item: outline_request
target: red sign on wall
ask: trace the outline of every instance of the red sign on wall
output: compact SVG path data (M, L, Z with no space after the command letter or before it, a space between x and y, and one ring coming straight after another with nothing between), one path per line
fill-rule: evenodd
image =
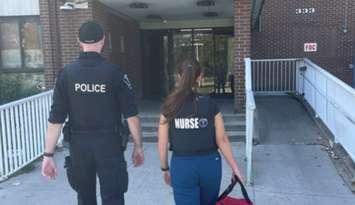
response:
M304 46L304 52L317 52L317 43L305 43Z

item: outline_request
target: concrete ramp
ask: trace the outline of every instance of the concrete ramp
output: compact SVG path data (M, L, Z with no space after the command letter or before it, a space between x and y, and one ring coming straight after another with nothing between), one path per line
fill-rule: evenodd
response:
M342 204L351 205L355 204L355 196L345 184L343 180L339 175L323 144L325 139L321 131L307 112L301 103L294 98L287 96L279 96L277 97L256 97L256 103L260 128L260 144L254 147L253 157L255 201L257 205L266 205L270 204L285 205L327 205Z
M267 96L262 97L256 97L256 102L258 115L259 135L261 144L316 144L319 137L321 137L321 133L313 120L302 104L292 97L288 96Z

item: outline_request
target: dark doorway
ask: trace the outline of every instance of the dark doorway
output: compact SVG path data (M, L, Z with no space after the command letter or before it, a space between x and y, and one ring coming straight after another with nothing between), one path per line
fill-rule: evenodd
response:
M142 41L143 61L143 89L144 97L148 99L153 99L160 98L163 94L163 84L162 80L163 80L161 72L165 69L163 67L164 59L164 55L163 36L164 32L160 31L143 31Z
M205 28L203 29L182 29L160 30L147 30L143 31L142 41L143 55L143 87L144 97L148 99L155 99L165 97L173 88L178 76L175 66L182 60L188 58L192 58L199 61L204 71L204 78L200 85L200 92L207 95L222 97L228 97L233 98L233 60L233 28Z

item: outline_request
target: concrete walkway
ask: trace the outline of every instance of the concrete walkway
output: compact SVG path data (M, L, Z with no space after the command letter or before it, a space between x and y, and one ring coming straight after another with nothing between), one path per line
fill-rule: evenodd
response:
M59 170L59 175L55 181L50 181L40 175L40 162L36 163L31 171L12 178L0 184L0 205L21 205L25 204L38 205L68 205L75 204L75 194L70 188L66 180L65 171L63 168L64 158L68 151L63 151L56 154L56 159ZM164 184L160 168L156 146L156 143L146 143L145 148L146 162L144 166L139 168L134 168L130 161L131 145L126 153L126 157L128 164L130 182L129 186L129 190L126 195L126 205L151 205L160 204L165 205L174 204L171 188ZM236 154L244 167L242 159L243 143L235 143L233 146ZM224 161L224 183L223 187L227 187L231 174ZM250 188L250 195L253 196L253 192Z
M319 144L321 140L320 132L299 103L291 98L285 97L277 98L257 98L256 102L259 113L259 119L266 123L261 125L263 135L261 135L261 144L254 147L254 185L248 187L250 196L257 205L332 205L336 204L355 205L355 196L344 184L328 155ZM56 153L56 158L59 168L59 175L56 181L49 181L40 175L40 163L35 163L32 170L12 178L0 184L0 205L21 205L25 204L40 205L68 205L75 204L75 194L68 186L62 166L64 157L67 151ZM131 153L131 145L126 153L126 159L128 159L130 179L129 190L126 195L126 205L174 205L172 190L163 183L162 177L159 167L158 155L155 143L145 143L146 163L142 168L133 168L129 157ZM233 149L241 168L245 171L244 152L244 142L233 142ZM231 174L229 169L224 161L223 168L223 181L221 191L228 185ZM233 193L233 196L241 196L237 188Z
M355 204L355 196L344 183L342 178L338 174L327 152L323 150L324 137L301 103L291 97L285 96L279 97L256 97L256 103L260 125L260 137L261 145L254 147L254 184L255 200L257 204L290 205L328 205L341 204L351 205Z

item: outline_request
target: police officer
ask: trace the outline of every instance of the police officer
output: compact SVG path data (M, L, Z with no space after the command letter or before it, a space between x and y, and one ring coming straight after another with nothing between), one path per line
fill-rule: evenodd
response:
M175 204L180 205L214 205L218 198L222 174L221 169L221 159L218 149L220 150L230 166L234 174L242 179L239 169L233 155L229 141L224 129L224 125L222 116L215 102L208 97L200 96L197 92L197 87L201 77L201 70L199 64L193 61L185 60L178 66L179 76L179 82L174 92L168 96L163 105L162 112L160 119L158 135L158 145L160 157L161 168L165 182L173 188ZM173 153L171 161L171 170L168 165L168 142Z
M132 159L135 166L143 165L144 157L141 140L141 128L134 96L129 79L117 66L107 62L100 54L105 40L103 28L97 23L90 21L83 24L79 30L78 40L83 51L77 60L65 67L58 75L54 91L46 139L44 157L42 165L42 174L52 179L56 177L57 171L53 156L62 125L67 117L69 118L70 130L70 158L67 158L67 170L69 182L76 191L81 205L96 205L96 174L99 179L102 205L124 205L124 194L127 190L128 182L127 167L122 148L122 141L119 135L119 124L122 112L127 119L134 144Z

